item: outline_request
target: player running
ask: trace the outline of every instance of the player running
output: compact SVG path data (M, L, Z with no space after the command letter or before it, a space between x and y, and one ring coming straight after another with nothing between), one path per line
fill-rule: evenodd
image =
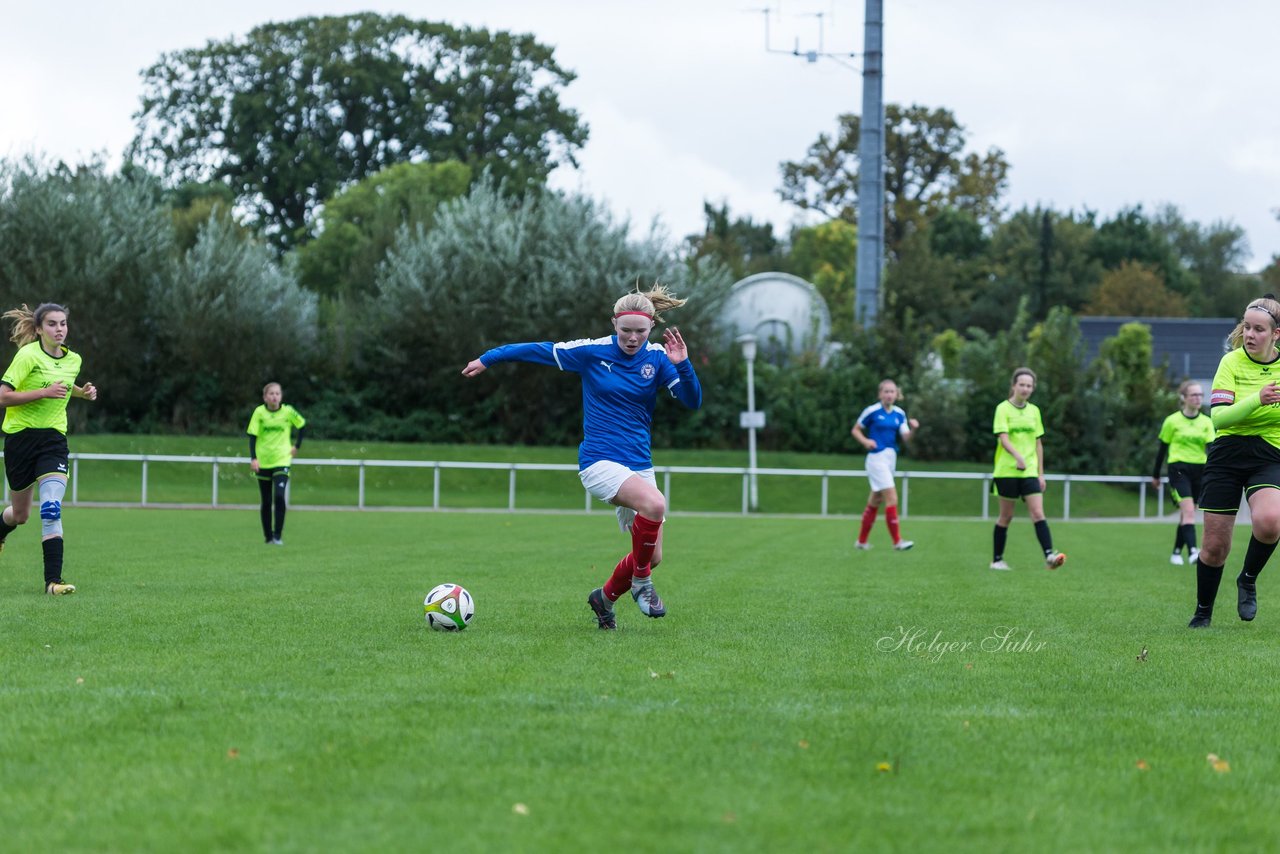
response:
M1202 482L1200 506L1204 513L1203 542L1197 562L1197 603L1189 628L1208 628L1224 567L1229 553L1242 492L1248 502L1252 524L1251 536L1240 575L1236 578L1238 614L1241 620L1252 621L1257 613L1256 580L1275 549L1280 535L1280 388L1276 385L1280 368L1280 304L1271 293L1249 303L1240 322L1229 337L1232 350L1222 357L1213 380L1210 399L1212 420L1218 436L1209 447Z
M660 284L649 291L629 293L614 304L613 319L614 336L569 341L508 344L490 350L466 365L461 374L473 378L496 362L517 361L546 365L579 374L583 391L583 440L579 447L580 480L592 495L616 506L620 528L631 533L632 545L603 586L592 591L587 599L601 629L617 629L613 603L629 590L644 615L655 618L663 617L667 611L653 584L651 572L662 561L662 529L667 501L656 485L650 452L652 415L660 387L666 389L688 409L700 408L703 394L680 332L674 326L663 331L663 345L648 342L661 313L687 302L674 297Z
M903 409L895 405L902 395L894 379L884 379L878 387L879 402L866 407L859 416L852 429L852 436L868 451L865 465L871 489L862 517L860 531L854 548L864 550L871 548L867 540L875 521L879 506L885 504L885 520L896 550L909 550L915 543L901 538L897 510L897 495L895 485L896 466L899 436L908 441L919 423L916 419L909 419Z
M1181 409L1166 418L1161 426L1151 485L1159 489L1162 466L1167 456L1170 496L1181 512L1170 563L1176 565L1184 565L1183 548L1188 549L1187 562L1195 563L1200 553L1196 545L1195 511L1199 498L1203 470L1206 459L1206 447L1214 440L1215 432L1211 418L1201 411L1203 392L1200 384L1186 380L1179 388Z
M76 593L75 585L63 581L64 543L61 505L68 479L67 407L71 397L95 401L99 393L92 383L76 386L82 358L64 345L68 330L68 309L53 303L42 303L32 312L25 304L0 316L12 323L11 339L20 348L0 380L0 406L6 410L3 419L5 469L10 491L10 504L0 512L0 550L9 534L28 521L35 491L39 494L45 593L53 596Z

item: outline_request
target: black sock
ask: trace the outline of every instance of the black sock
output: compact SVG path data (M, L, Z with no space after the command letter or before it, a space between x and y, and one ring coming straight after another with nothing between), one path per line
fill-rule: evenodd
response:
M0 509L0 542L3 542L8 535L17 529L17 526L10 525L3 520L3 513Z
M281 539L283 530L286 511L286 504L283 490L279 490L276 495L274 501L275 516L274 539Z
M272 540L272 492L270 480L259 479L260 495L261 499L260 508L260 518L265 540Z
M274 496L275 524L273 535L276 540L281 540L286 512L286 490L288 477L278 477L273 480Z
M995 525L993 532L993 563L1002 560L1007 541L1008 528Z
M1035 530L1037 538L1043 550L1046 557L1053 551L1052 540L1047 520L1040 520L1035 523Z
M1188 549L1192 550L1196 549L1196 534L1194 524L1186 524L1180 526L1182 540Z
M1205 564L1202 558L1197 558L1197 610L1212 611L1223 572L1223 566L1209 566Z
M1243 572L1246 582L1254 582L1277 547L1276 543L1267 544L1258 540L1255 536L1251 536L1243 566Z
M44 573L45 585L62 581L62 573L64 553L64 541L62 537L55 537L41 541L44 561Z
M1185 525L1180 524L1176 527L1175 542L1172 553L1176 555L1180 555L1185 541Z

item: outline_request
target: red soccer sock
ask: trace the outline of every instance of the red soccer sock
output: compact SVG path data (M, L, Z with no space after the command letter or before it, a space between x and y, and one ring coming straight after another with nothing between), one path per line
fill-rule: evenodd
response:
M635 567L632 575L645 577L650 574L650 566L657 544L662 522L652 520L642 515L637 514L632 524L632 554Z
M631 579L635 568L634 557L632 553L628 553L617 565L612 574L603 586L604 595L612 602L618 599L631 588Z
M878 507L874 505L868 505L863 511L860 530L857 542L865 544L876 519Z
M901 541L897 509L896 505L886 507L886 523L892 538L893 543L896 545Z

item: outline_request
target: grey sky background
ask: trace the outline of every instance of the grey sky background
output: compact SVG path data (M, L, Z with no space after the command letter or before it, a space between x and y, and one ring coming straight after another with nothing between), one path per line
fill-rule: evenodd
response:
M101 154L114 169L134 131L132 119L140 94L140 72L163 53L240 35L264 21L371 10L451 23L535 33L578 78L562 95L591 127L579 170L558 171L552 183L602 199L640 233L655 219L672 239L701 230L704 199L786 230L798 213L777 199L780 162L801 158L820 132L833 131L838 113L862 111L859 72L827 59L811 64L790 55L766 52L762 0L601 0L597 2L486 0L387 3L334 0L228 0L203 4L0 0L0 157L39 153L73 162ZM1064 210L1090 208L1106 218L1126 205L1172 203L1201 224L1227 220L1245 228L1253 253L1248 269L1261 269L1280 251L1280 115L1273 90L1279 77L1280 4L1260 0L1072 0L885 0L885 101L950 108L968 131L970 149L1003 148L1011 167L1008 209L1040 203ZM817 49L820 24L826 51L862 53L863 0L770 2L772 47Z

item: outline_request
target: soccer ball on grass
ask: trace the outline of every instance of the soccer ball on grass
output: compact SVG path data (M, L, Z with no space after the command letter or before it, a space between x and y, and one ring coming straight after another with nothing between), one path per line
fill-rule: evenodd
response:
M461 586L450 583L436 585L424 599L425 620L432 629L444 631L459 631L466 628L474 616L474 602L469 592Z

